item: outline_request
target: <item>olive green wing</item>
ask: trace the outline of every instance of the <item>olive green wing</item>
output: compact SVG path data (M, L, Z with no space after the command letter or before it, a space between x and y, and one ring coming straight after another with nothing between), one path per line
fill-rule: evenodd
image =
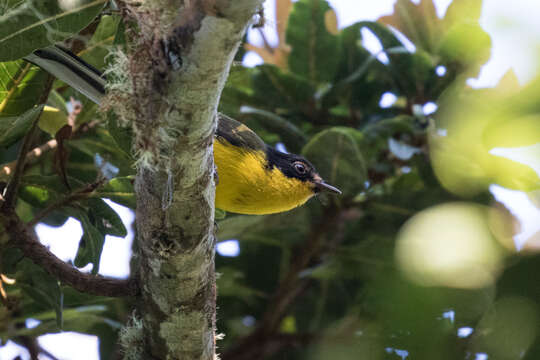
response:
M266 151L266 145L260 137L245 125L221 113L218 116L218 126L216 134L216 138L225 140L234 146L238 146L243 148L247 148L253 150L259 150Z

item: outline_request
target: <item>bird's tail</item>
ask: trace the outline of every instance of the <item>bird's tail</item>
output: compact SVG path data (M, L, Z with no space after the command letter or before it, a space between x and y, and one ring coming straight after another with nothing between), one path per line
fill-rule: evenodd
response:
M66 83L93 101L99 104L105 92L105 88L106 80L103 73L74 54L70 51L57 45L53 45L46 48L37 50L33 53L25 57L24 59L38 66Z

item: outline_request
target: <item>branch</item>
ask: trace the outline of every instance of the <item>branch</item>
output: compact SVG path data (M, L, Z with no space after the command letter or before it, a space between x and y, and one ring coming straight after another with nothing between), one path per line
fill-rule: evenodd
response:
M15 340L21 343L22 346L26 348L30 356L30 360L39 360L40 347L38 343L37 338L33 337L26 336L22 336L15 339Z
M83 273L74 267L64 262L58 258L39 242L33 228L27 227L17 215L13 209L4 209L0 218L7 233L10 239L10 245L20 248L23 252L23 254L50 274L62 282L81 292L97 295L113 297L130 296L135 296L139 291L135 279L116 279L102 276Z
M20 336L13 340L16 342L18 342L27 349L30 355L31 360L40 360L40 354L44 355L52 360L60 360L55 356L41 346L40 345L36 337L24 336Z
M23 173L26 160L26 155L30 149L32 142L41 115L41 111L36 117L24 138L17 158L17 162L12 176L7 187L4 198L4 203L2 204L2 208L12 208L14 207L18 190ZM54 77L49 75L46 81L45 88L38 102L39 105L44 105L46 102L53 84Z

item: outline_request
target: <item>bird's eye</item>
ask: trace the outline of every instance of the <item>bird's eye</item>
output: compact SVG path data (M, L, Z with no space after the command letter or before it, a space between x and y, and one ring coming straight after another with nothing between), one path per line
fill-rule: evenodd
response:
M302 175L306 174L307 170L305 165L303 163L299 162L295 162L293 165L298 174Z

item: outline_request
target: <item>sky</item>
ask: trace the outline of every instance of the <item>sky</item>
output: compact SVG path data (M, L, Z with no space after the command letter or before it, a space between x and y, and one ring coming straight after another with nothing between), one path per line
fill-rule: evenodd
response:
M470 85L476 87L493 87L509 69L513 68L517 75L520 83L524 84L538 74L538 67L535 61L540 53L540 25L538 21L540 17L540 1L530 0L516 0L509 2L498 0L484 0L480 25L491 35L493 44L492 57L482 69L478 78L469 80ZM133 236L131 227L134 217L130 210L119 205L109 202L122 218L129 233L125 239L107 236L99 270L100 274L117 277L126 277L129 273L129 261ZM72 333L44 335L38 339L41 345L60 359L95 360L99 359L97 347L98 341L97 337ZM337 14L339 27L342 28L361 20L375 20L382 15L391 14L395 0L329 0ZM82 231L79 222L71 218L63 227L53 228L40 224L35 227L42 243L46 244L58 257L64 260L74 259ZM499 186L492 189L497 198L505 201L513 213L523 220L521 238L540 230L536 220L540 217L540 213L522 193L514 193ZM24 360L30 359L26 350L9 342L7 346L0 347L0 359L12 359L19 355ZM224 255L238 253L238 242L229 241L223 243L218 250ZM380 45L376 39L368 35L365 46L374 53L379 51ZM438 16L443 15L451 0L435 0ZM268 20L265 31L270 42L277 40L275 32L272 28L272 20ZM267 19L273 19L274 8L273 0L266 0L265 11ZM251 66L261 62L256 54L250 53L244 61ZM256 31L250 31L249 40L254 44L260 43L260 37ZM35 322L29 321L26 326L36 326Z

